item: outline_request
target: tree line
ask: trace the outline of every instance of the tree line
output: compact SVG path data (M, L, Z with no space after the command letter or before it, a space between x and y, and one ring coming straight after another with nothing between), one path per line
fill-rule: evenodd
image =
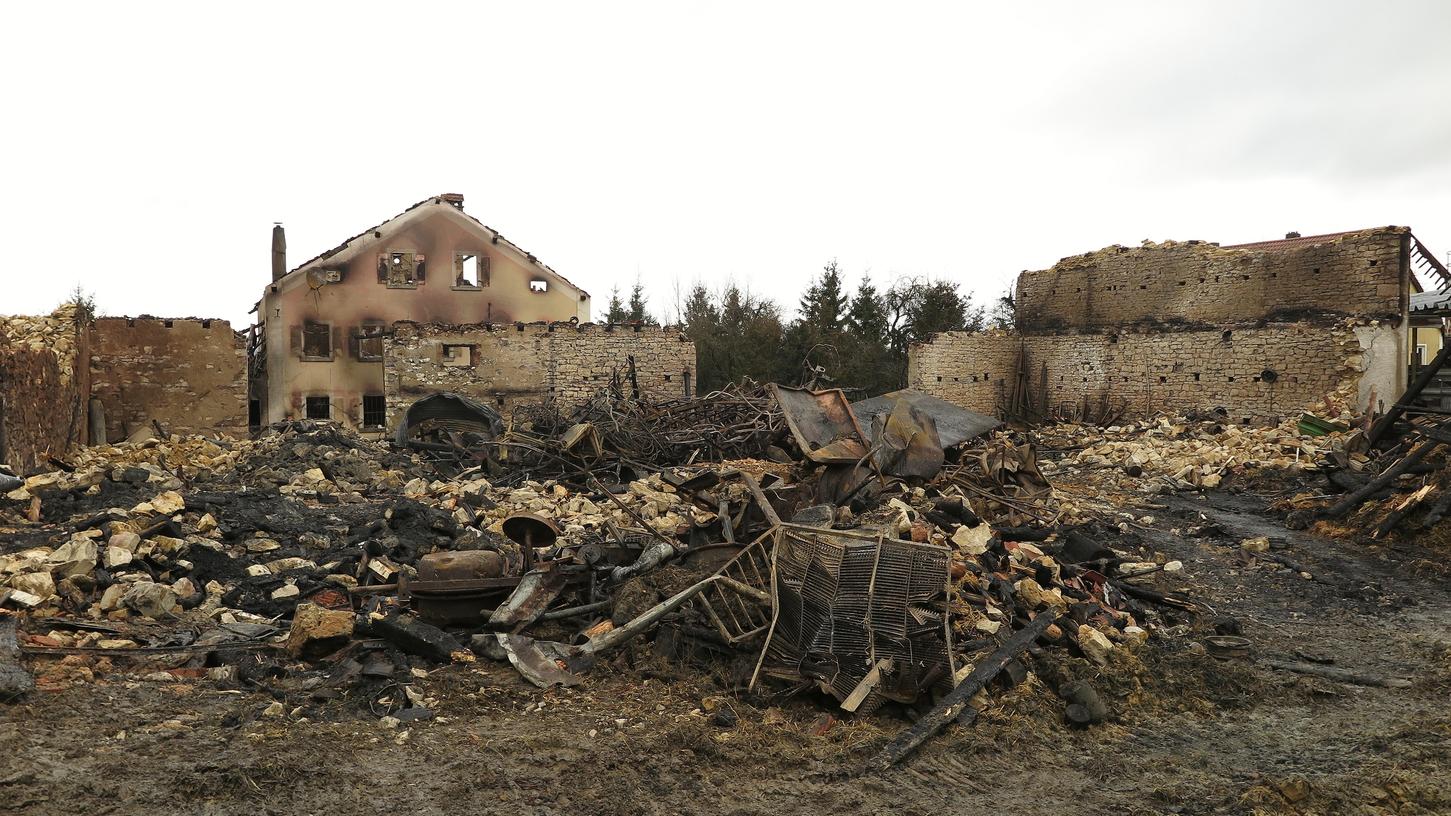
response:
M697 347L697 393L703 393L746 379L849 389L854 398L875 395L905 387L908 347L943 331L978 331L988 325L1011 326L1011 295L998 299L990 312L951 281L921 277L903 277L882 290L865 274L851 291L837 262L832 260L815 276L799 299L795 317L788 320L779 304L730 281L714 291L699 281L677 300L678 322ZM654 322L647 308L647 297L642 284L635 282L626 301L617 289L613 291L604 317L609 323Z

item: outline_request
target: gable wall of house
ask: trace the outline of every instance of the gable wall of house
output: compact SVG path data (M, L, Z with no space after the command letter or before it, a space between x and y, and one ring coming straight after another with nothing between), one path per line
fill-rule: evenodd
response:
M253 395L264 401L263 423L304 416L308 396L329 396L333 417L344 422L361 415L364 396L383 393L383 364L378 360L361 359L352 336L366 324L386 326L401 320L460 324L589 320L590 300L571 285L520 261L489 238L468 227L444 203L346 263L339 282L310 284L300 276L268 288L260 308L266 345L266 392ZM378 257L392 251L422 253L425 259L423 279L411 288L396 288L379 281ZM474 288L457 287L454 275L455 252L481 253L489 259L488 284ZM327 325L332 336L331 360L304 359L301 329L308 322ZM545 292L532 291L530 281L544 277L549 285Z

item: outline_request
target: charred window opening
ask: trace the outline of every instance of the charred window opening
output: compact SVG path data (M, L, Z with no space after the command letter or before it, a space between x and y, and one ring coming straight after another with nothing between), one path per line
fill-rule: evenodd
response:
M364 323L355 335L358 360L378 362L383 360L383 325L379 323Z
M441 364L450 367L468 367L472 365L472 347L468 345L454 344L444 344L441 349Z
M455 277L454 289L477 289L489 286L490 280L490 272L489 257L478 253L458 252L454 255Z
M384 283L391 288L412 288L425 279L425 254L408 251L390 251L379 256L378 267L378 278L380 283Z
M381 428L386 426L386 403L384 395L378 394L364 394L362 408L362 425L367 428Z
M331 343L332 335L331 328L328 323L304 323L303 332L303 338L302 355L304 360L332 360L332 347Z
M307 396L305 402L306 419L312 419L323 420L330 419L330 398L327 396Z
M548 292L548 281L541 278L530 279L529 286L531 292L540 293Z

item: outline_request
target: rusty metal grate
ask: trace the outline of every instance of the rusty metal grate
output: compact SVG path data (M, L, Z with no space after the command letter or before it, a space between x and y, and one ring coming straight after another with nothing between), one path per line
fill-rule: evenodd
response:
M948 582L949 554L945 548L847 532L782 524L775 532L772 591L775 616L759 669L774 676L813 680L840 700L847 699L880 660L889 666L857 711L869 711L888 699L912 701L924 688L953 676L949 633L945 613Z

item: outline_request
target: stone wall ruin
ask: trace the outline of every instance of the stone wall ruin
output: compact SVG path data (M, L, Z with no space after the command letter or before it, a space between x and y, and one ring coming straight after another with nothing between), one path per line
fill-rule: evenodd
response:
M407 406L424 396L445 391L467 396L505 413L511 406L552 400L566 413L619 378L629 393L631 358L641 396L654 399L693 395L696 366L695 346L678 328L657 326L578 324L563 323L442 325L396 322L384 343L384 386L390 426Z
M1169 242L1136 248L1112 247L1062 260L1051 269L1020 274L1016 290L1017 332L945 333L909 351L909 386L990 415L1009 415L1025 406L1043 416L1136 416L1222 408L1237 422L1276 420L1308 409L1331 414L1394 400L1405 386L1405 317L1410 278L1407 228L1387 228L1230 248L1199 242Z
M49 457L63 457L74 445L85 443L89 341L74 304L65 304L48 316L22 316L0 317L0 462L23 474L43 467Z
M156 422L171 433L223 433L241 437L248 431L246 357L245 338L223 320L143 317L104 317L96 319L92 327L91 393L104 407L107 441L118 442Z

